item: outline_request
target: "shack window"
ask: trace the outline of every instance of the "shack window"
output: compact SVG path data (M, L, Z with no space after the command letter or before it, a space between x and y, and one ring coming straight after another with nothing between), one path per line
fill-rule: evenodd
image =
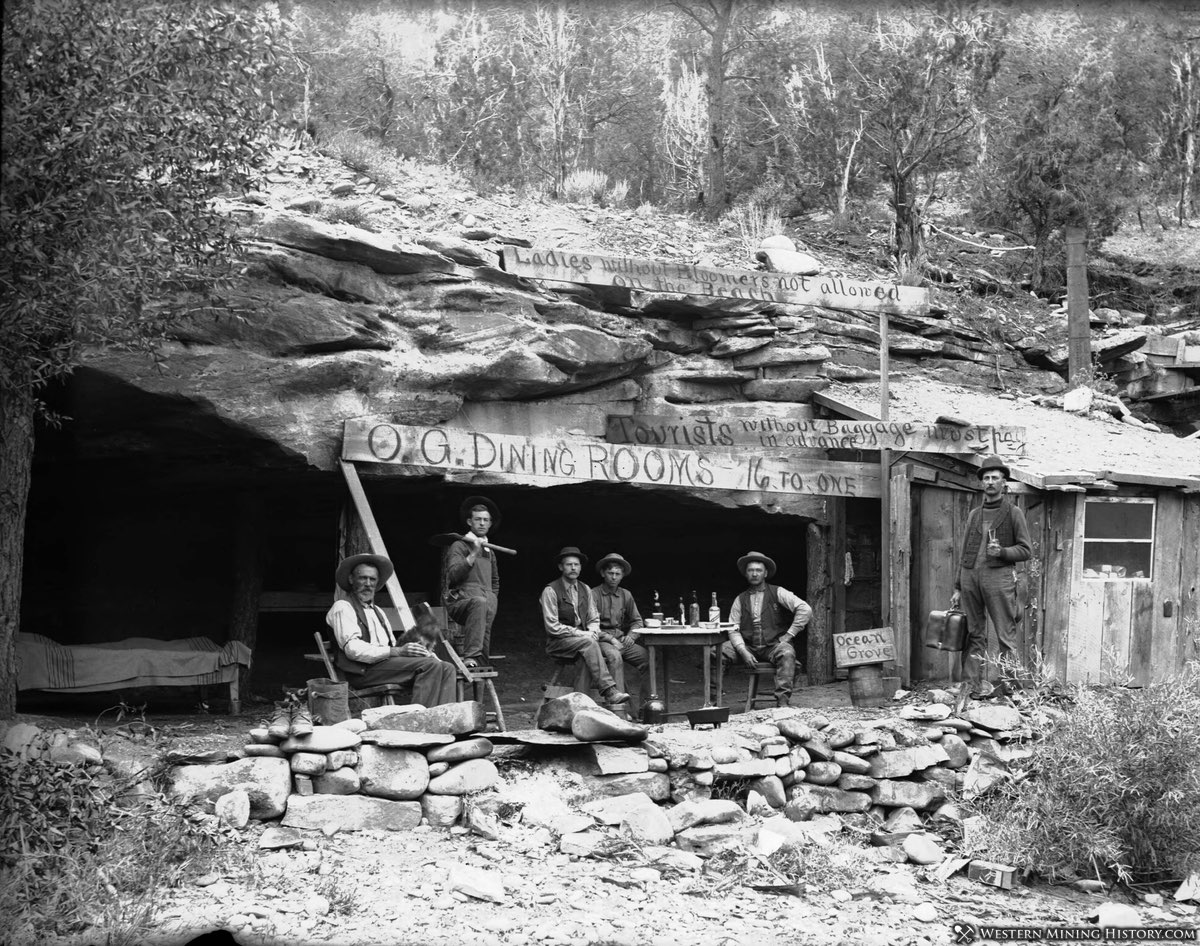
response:
M1096 497L1085 500L1083 577L1089 579L1116 580L1152 577L1153 544L1155 517L1155 503L1154 499Z

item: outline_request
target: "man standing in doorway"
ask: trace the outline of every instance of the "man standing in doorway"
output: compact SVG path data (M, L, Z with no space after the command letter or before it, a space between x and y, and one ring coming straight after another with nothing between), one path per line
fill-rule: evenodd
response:
M609 553L597 563L597 570L604 581L591 592L598 614L602 642L606 634L621 649L621 675L615 677L618 687L625 690L624 667L632 664L640 673L639 700L629 708L636 719L639 715L641 705L648 700L653 688L648 673L648 656L645 648L638 643L638 631L645 625L632 595L626 588L620 587L622 580L631 573L631 564L618 553Z
M337 644L336 666L344 672L351 689L389 683L412 684L412 701L429 707L456 701L456 672L453 664L439 660L421 643L407 643L397 646L394 634L384 613L374 602L376 591L394 572L390 559L380 555L360 554L345 558L335 571L335 581L350 597L334 602L325 620L333 631Z
M618 687L616 680L622 673L621 650L610 634L601 633L599 617L589 587L578 580L587 557L576 547L563 547L556 558L561 577L544 588L540 600L547 637L546 653L551 656L570 659L577 657L582 658L603 700L608 704L627 703L631 696Z
M775 698L779 707L790 705L797 667L797 661L793 641L812 619L812 609L803 599L784 588L766 583L776 573L776 563L769 557L757 552L751 552L738 559L737 566L748 582L748 588L735 599L730 614L730 622L736 625L729 632L729 640L721 647L721 658L726 665L739 658L750 668L759 660L769 661L775 668Z
M451 619L463 627L464 635L462 658L468 668L486 664L489 658L491 630L497 612L500 583L495 553L487 547L487 537L491 529L498 527L501 517L498 507L485 496L470 496L460 506L459 519L467 525L466 536L448 547L444 559L444 588L443 602Z
M1012 471L998 456L988 456L979 469L984 495L983 505L972 510L968 516L951 603L952 608L963 606L967 621L967 639L964 661L965 686L971 698L1002 694L1008 688L1002 684L999 692L983 685L983 668L987 647L987 617L991 618L996 630L1001 660L1017 664L1017 625L1022 616L1017 601L1015 563L1031 558L1031 541L1025 515L1007 496L1007 483Z

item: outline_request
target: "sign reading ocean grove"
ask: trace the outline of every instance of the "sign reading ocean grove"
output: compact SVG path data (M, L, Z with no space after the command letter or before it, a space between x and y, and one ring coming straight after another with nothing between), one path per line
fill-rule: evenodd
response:
M693 489L748 490L794 494L879 498L880 478L878 464L840 462L806 458L770 458L722 452L700 453L691 450L611 444L593 441L526 437L438 426L420 427L350 419L345 422L342 456L344 460L431 468L462 473L480 472L508 476L519 482L539 482L550 479L584 482L635 483Z
M772 448L888 450L951 454L991 453L1023 456L1025 452L1026 428L931 424L903 421L849 421L814 419L796 419L766 409L757 417L727 417L699 414L688 417L665 415L608 415L606 441L613 443L676 447L703 450L747 447Z
M882 627L849 632L835 633L833 637L835 663L838 668L843 668L860 665L895 661L895 648L892 626Z
M847 310L883 311L899 314L925 314L929 305L928 290L879 282L860 282L834 276L814 276L699 266L692 264L651 260L642 260L566 250L544 250L505 246L501 252L506 271L526 277L608 286L615 286L647 291L704 295L778 303L812 305Z

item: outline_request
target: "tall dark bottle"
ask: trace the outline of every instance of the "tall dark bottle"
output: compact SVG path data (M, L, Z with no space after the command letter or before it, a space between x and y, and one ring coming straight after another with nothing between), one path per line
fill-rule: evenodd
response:
M689 617L688 624L694 627L700 625L700 608L696 591L694 589L691 594L691 602L689 610Z

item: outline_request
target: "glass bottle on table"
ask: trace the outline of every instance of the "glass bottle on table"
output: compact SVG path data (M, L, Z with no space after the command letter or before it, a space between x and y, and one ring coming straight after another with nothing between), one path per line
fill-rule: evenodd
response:
M688 615L688 624L694 627L698 627L700 623L700 608L696 591L694 589L691 594L691 602Z
M716 593L714 591L711 596L711 601L708 613L708 621L715 624L719 624L721 616L720 608L718 602Z
M679 619L681 627L687 625L687 614L683 597L680 595L679 602Z
M653 602L651 618L661 623L663 619L664 615L660 601L659 593L656 589L653 593Z

